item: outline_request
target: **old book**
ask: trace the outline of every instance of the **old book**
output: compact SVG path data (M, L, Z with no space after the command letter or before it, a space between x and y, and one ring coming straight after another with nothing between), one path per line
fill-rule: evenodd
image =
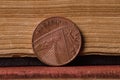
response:
M0 68L0 79L6 79L4 80L9 79L59 79L57 80L62 79L78 79L85 80L85 79L87 80L96 79L94 80L99 79L97 80L101 79L99 80L104 79L102 80L109 79L119 79L120 77L120 66L92 66L76 67L77 66L69 67L37 67L33 66L35 67L8 67Z
M120 55L120 35L119 37L120 31L120 1L118 0L18 0L0 0L0 57L5 57L18 56L22 57L24 56L35 57L34 53L32 49L32 35L34 30L39 23L46 18L54 16L58 16L65 17L71 20L76 23L81 31L83 37L83 41L82 48L80 54L85 55L97 54L98 55Z

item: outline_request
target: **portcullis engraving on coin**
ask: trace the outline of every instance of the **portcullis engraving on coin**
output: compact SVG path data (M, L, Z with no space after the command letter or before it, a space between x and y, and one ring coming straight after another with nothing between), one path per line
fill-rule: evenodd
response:
M81 37L80 32L77 26L71 21L65 18L59 17L53 17L49 18L43 21L38 25L33 34L32 43L34 52L36 53L38 58L44 63L48 65L57 66L65 65L66 64L70 62L76 57L79 52L81 45Z

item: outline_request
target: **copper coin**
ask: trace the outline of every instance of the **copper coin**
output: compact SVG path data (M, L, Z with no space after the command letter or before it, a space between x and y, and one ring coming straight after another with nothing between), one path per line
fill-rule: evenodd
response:
M61 17L53 17L49 18L43 21L38 25L33 34L32 43L33 47L33 51L38 55L36 56L40 59L39 60L48 65L55 66L59 66L64 65L72 61L77 55L78 54L81 47L81 37L80 32L77 26L71 21L65 18Z

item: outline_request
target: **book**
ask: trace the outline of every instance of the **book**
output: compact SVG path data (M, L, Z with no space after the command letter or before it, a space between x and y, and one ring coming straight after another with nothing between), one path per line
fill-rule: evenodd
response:
M41 67L37 66L32 67L28 66L30 67L0 67L0 79L6 79L4 80L9 79L59 79L57 80L62 79L79 79L84 80L91 79L89 80L94 79L99 79L97 80L101 79L105 80L106 79L119 79L120 77L120 73L119 75L120 70L120 66L81 66L75 67L77 66L67 67L51 67L39 66Z
M32 38L33 32L38 24L43 20L49 17L56 16L66 17L67 18L71 20L75 23L76 23L80 30L82 35L82 47L80 53L80 55L94 55L92 54L99 55L120 55L120 35L119 37L120 31L120 1L118 0L96 0L98 1L92 0L55 0L57 1L51 0L42 0L38 1L30 0L19 0L21 1L13 0L7 0L3 1L1 0L0 3L0 57L12 57L16 56L19 57L36 57L32 49Z

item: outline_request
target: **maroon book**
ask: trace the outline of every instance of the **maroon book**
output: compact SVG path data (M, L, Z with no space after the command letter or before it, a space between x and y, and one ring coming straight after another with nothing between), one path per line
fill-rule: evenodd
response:
M47 67L43 66L39 67L35 66L33 67L1 67L0 70L0 78L3 79L27 79L25 78L29 79L33 78L35 79L44 78L42 79L46 78L50 79L50 78L54 79L52 78L67 78L65 79L70 78L97 78L95 79L99 78L103 79L104 78L112 79L115 78L113 79L117 78L116 79L120 78L120 66L80 66L64 67Z

